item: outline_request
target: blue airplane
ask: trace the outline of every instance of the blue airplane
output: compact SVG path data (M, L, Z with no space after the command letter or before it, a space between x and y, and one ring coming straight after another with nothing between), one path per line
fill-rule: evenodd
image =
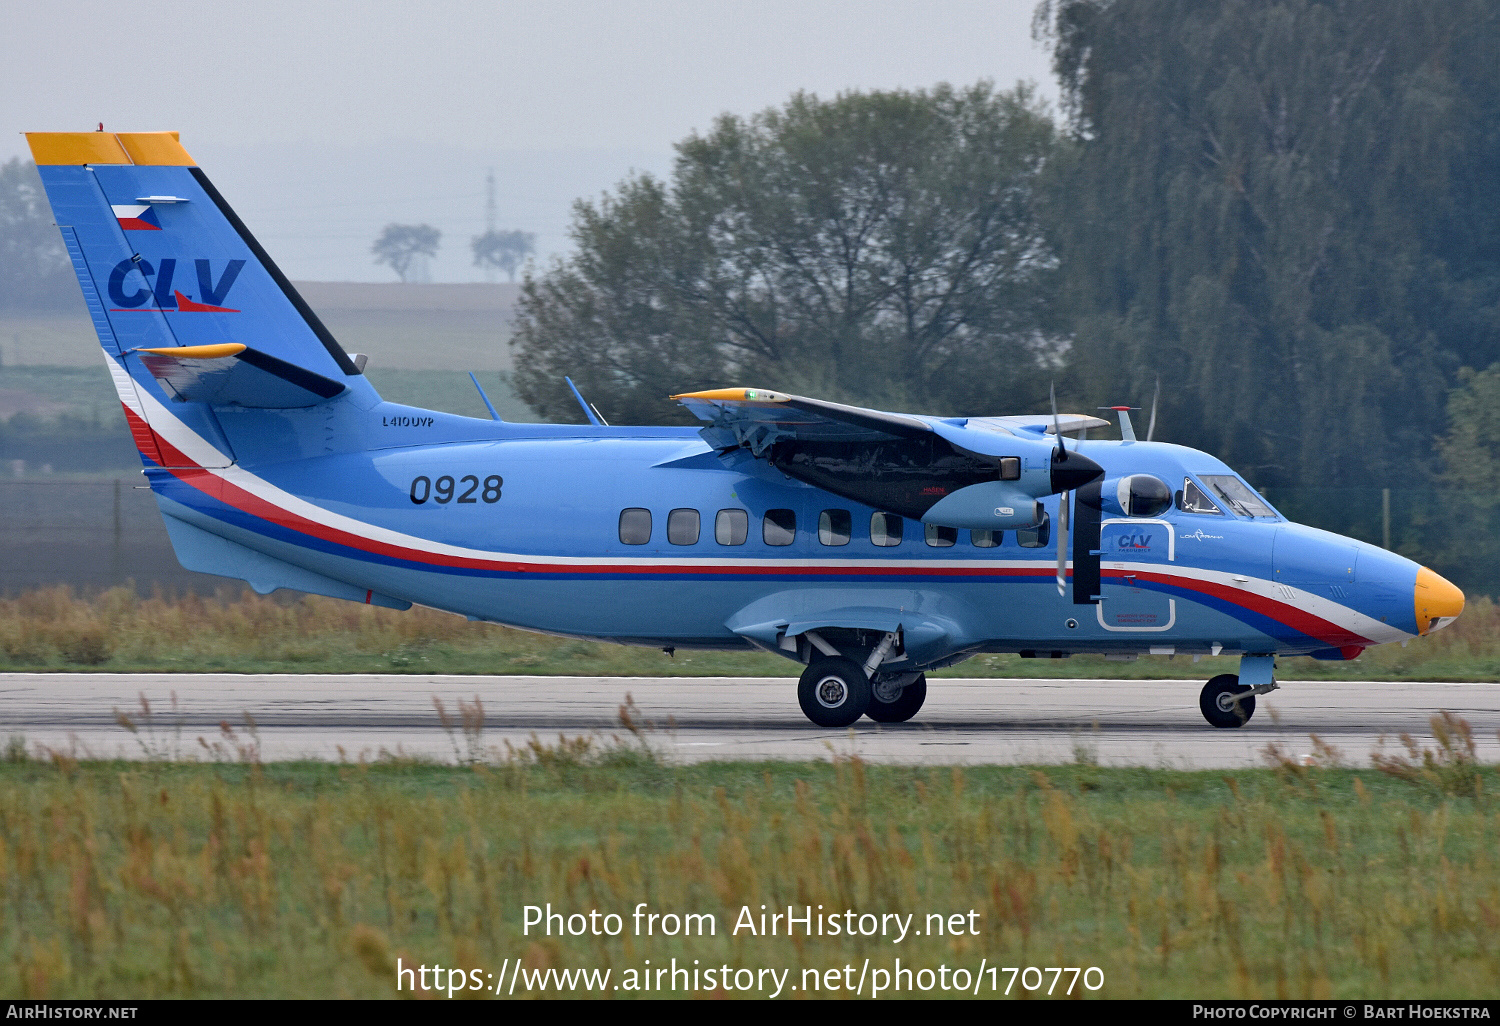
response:
M1106 421L1078 415L938 418L883 412L746 387L676 395L705 427L609 427L584 403L589 425L514 424L386 403L362 374L364 359L341 348L172 133L34 133L27 136L156 500L183 566L245 581L260 594L284 588L405 610L415 603L528 630L665 649L764 649L804 664L797 692L803 713L821 727L910 720L926 699L926 672L987 652L1053 659L1086 652L1129 661L1143 654L1239 656L1239 672L1208 680L1199 707L1214 727L1239 727L1253 715L1255 696L1274 690L1277 655L1352 659L1368 646L1427 635L1461 613L1463 593L1431 570L1378 547L1288 521L1220 459L1190 448L1138 438L1122 408L1119 440L1067 440Z

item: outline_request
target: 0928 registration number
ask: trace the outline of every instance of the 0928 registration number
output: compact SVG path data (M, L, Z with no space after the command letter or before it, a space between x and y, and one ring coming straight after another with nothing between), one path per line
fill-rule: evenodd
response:
M412 481L409 494L412 504L421 505L430 500L438 504L453 502L460 504L495 503L501 498L503 479L500 475L492 474L481 480L475 475L469 474L458 478L448 475L439 476L435 481L426 476L417 476Z

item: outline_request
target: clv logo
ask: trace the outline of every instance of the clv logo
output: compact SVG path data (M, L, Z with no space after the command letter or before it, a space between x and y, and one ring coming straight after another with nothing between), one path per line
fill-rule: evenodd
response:
M1138 550L1150 548L1152 534L1127 534L1119 536L1117 544L1120 549L1133 549Z
M182 312L241 312L222 305L246 262L242 259L229 260L216 283L208 259L194 259L197 282L197 300L173 288L178 262L175 258L162 258L159 269L146 259L124 259L114 267L108 279L108 293L113 312L146 309L176 310ZM140 272L136 281L126 282L132 271ZM126 292L127 284L134 286L132 291Z

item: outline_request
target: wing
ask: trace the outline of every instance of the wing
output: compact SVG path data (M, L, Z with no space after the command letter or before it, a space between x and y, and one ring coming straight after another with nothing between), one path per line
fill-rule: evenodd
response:
M708 425L699 432L723 457L759 459L794 478L849 499L907 517L950 526L1004 529L1034 523L1039 515L1035 499L1073 487L1102 473L1098 465L1071 451L1062 459L1034 418L1015 418L1026 423L1009 423L1006 418L945 419L877 411L760 389L732 388L673 396ZM1091 426L1077 422L1106 423L1095 418L1069 418L1063 428Z

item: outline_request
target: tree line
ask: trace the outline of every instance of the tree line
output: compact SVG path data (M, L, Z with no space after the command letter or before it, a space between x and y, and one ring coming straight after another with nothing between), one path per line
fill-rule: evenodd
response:
M514 340L516 388L536 410L556 419L582 419L562 376L571 375L612 422L681 420L666 395L711 384L744 383L896 409L962 415L1043 411L1050 381L1070 405L1147 404L1161 381L1160 436L1214 451L1269 488L1441 483L1449 390L1465 386L1459 372L1500 361L1500 232L1493 192L1500 170L1500 25L1484 0L1131 0L1050 0L1037 7L1035 31L1051 48L1063 106L1054 113L1028 88L956 87L793 97L783 106L748 115L727 114L680 143L671 177L633 176L599 199L575 204L572 254L525 279Z

